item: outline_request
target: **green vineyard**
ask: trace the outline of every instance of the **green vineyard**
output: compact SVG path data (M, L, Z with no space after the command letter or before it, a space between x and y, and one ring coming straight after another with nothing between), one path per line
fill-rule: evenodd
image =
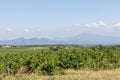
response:
M64 70L69 69L81 70L85 69L96 70L109 70L113 69L120 68L120 47L118 46L105 46L99 45L97 46L86 47L76 46L60 46L54 47L54 46L32 47L20 47L2 48L1 46L0 51L0 74L14 75L19 72L24 73L34 73L42 75L51 75L60 74L64 74Z

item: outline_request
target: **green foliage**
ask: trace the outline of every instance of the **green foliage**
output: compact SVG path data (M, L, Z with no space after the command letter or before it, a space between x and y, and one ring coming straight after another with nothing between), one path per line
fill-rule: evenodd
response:
M28 73L35 73L49 75L60 74L64 74L64 69L90 69L97 70L104 69L102 70L108 69L112 69L119 68L120 66L120 47L118 46L107 46L97 45L99 46L85 47L71 47L67 46L67 48L65 47L57 47L58 49L57 51L52 49L37 50L28 50L30 49L25 50L25 48L21 53L19 49L17 53L15 50L15 52L9 49L11 52L4 53L4 51L2 54L2 49L0 49L0 74L4 73L9 75L12 74L16 74L21 68L25 66L26 68L25 72ZM22 47L21 50L23 49ZM7 49L6 50L7 52Z

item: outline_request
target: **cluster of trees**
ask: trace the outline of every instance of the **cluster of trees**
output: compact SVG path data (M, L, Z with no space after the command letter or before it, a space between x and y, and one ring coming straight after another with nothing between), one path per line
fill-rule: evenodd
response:
M98 45L100 46L86 47L78 47L70 48L66 49L65 47L56 47L54 51L54 48L50 47L50 49L33 51L28 51L30 50L20 53L12 53L4 54L0 53L1 54L3 54L0 57L0 73L11 74L15 74L21 70L25 70L21 72L29 73L33 73L46 74L50 75L55 74L64 74L64 70L67 69L87 69L98 70L102 69L104 70L109 69L113 69L120 68L120 47L118 46L106 46Z

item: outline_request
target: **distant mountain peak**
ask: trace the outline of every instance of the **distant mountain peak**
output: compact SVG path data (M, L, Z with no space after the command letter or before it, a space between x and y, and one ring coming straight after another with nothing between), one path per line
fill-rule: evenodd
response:
M16 40L25 39L24 37L18 37L20 38L16 38Z
M51 45L56 44L70 44L85 45L96 45L100 44L105 45L113 45L115 44L120 45L120 39L119 37L115 37L105 36L94 34L85 33L81 33L81 34L68 38L64 39L60 39L59 37L59 41L57 38L57 40L55 39L51 40L47 38L39 38L35 37L31 38L28 39L27 37L27 39L22 37L16 39L10 40L0 40L0 45L6 45L4 44L11 45L48 45L53 44Z

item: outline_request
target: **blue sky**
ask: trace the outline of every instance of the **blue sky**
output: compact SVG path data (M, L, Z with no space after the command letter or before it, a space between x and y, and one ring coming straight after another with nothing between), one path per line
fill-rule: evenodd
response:
M64 37L69 37L83 33L87 33L96 34L107 36L115 36L120 37L120 0L1 0L0 3L0 40L7 39L14 39L20 37L30 38L35 37L42 38L40 37L52 38L59 37L66 38Z

